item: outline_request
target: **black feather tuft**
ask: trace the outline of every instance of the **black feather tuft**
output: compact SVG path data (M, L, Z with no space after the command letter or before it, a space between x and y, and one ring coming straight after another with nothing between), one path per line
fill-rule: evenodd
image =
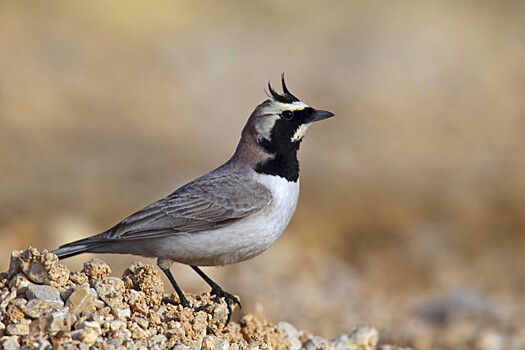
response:
M281 78L283 93L282 95L277 93L271 86L270 81L268 84L268 88L271 96L270 97L275 100L284 103L288 103L299 102L299 99L289 92L289 91L285 83L284 74L284 72L281 77Z

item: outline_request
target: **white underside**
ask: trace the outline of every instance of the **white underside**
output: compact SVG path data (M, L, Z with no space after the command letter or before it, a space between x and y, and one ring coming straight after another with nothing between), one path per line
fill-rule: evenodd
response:
M149 239L141 242L143 251L153 252L161 259L165 259L191 265L206 266L226 265L253 258L268 249L284 231L294 214L297 205L299 194L299 182L290 182L281 177L269 175L262 175L254 172L257 180L269 188L274 196L268 206L262 210L223 228L200 232L174 234L156 239Z

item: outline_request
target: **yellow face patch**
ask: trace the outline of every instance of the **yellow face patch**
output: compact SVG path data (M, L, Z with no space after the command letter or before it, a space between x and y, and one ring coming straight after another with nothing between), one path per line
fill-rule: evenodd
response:
M301 124L295 132L291 139L291 142L296 142L302 139L305 135L308 129L311 125L311 123L307 123L305 124Z
M299 101L291 103L284 103L277 101L273 101L272 103L278 110L283 111L287 110L294 111L302 110L310 106L308 106L308 105L303 102Z

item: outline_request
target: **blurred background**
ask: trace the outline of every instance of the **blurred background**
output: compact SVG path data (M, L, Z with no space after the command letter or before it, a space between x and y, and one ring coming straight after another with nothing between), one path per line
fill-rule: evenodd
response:
M300 150L302 192L298 210L287 232L269 251L250 261L233 266L206 269L225 289L242 296L243 313L255 313L274 322L284 320L328 338L350 330L357 324L372 324L380 330L381 340L422 349L517 349L525 347L525 76L525 2L515 1L489 2L443 1L439 2L299 1L166 1L130 1L46 1L0 1L0 227L2 270L7 269L10 251L30 246L53 249L61 244L103 231L133 212L229 159L248 115L266 96L263 91L269 79L277 88L281 72L285 72L290 90L312 106L334 112L337 117L312 127ZM208 288L190 268L178 265L171 269L186 292L207 292ZM118 276L137 257L101 256ZM86 255L64 261L71 270L79 269L90 256Z

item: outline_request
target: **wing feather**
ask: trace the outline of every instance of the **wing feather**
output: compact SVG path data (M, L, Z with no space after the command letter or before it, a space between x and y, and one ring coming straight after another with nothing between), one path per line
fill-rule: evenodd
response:
M226 226L264 208L271 202L272 196L268 188L242 174L226 174L210 174L194 181L182 187L168 196L148 206L127 218L106 232L102 233L99 237L105 240L141 239L154 236L175 234L183 232L197 232Z

